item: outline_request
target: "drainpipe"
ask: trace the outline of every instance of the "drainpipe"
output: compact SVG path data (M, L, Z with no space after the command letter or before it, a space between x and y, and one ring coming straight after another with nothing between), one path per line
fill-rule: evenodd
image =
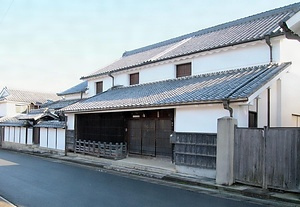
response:
M266 43L269 47L270 59L270 64L274 63L273 62L273 56L272 47L273 49L270 39L270 35L266 35L265 38Z
M233 117L233 109L228 105L230 104L229 99L225 99L227 100L223 100L223 105L224 109L229 111L230 115L230 117Z
M108 74L108 76L112 78L112 86L113 88L115 84L114 75L113 77L110 71Z

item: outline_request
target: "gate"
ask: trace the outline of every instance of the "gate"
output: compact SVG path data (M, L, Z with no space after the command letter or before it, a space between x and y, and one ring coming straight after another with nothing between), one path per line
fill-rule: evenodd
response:
M260 129L238 128L236 126L235 131L234 170L235 181L258 186L265 188L272 188L300 192L300 128L270 128Z
M129 153L138 154L142 155L155 156L159 155L171 157L172 153L172 149L170 141L170 135L172 132L172 124L171 120L153 119L132 119L128 121L128 126L129 148Z
M244 128L239 128L235 127L235 135L234 158L234 168L235 180L242 183L258 186L263 186L263 157L264 135L263 137L264 129Z

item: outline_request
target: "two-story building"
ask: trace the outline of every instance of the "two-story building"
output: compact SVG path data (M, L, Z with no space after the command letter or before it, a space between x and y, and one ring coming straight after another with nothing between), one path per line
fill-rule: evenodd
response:
M103 68L80 78L87 82L88 87L87 98L63 109L68 118L68 130L73 131L75 139L81 139L104 142L127 142L129 153L144 155L171 157L174 152L170 139L172 133L191 135L207 133L212 134L217 133L217 119L224 116L232 116L238 120L238 125L246 127L283 126L299 126L300 104L300 61L299 57L300 47L300 39L298 35L300 31L300 3L283 7L198 31L124 53L120 59ZM196 153L201 154L201 148Z

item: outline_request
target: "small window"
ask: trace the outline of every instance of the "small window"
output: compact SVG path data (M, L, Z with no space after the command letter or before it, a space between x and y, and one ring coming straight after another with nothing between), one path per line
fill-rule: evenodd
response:
M135 74L130 74L130 85L140 84L139 83L139 73L133 73Z
M103 92L103 81L99 81L101 82L96 82L96 94Z
M191 63L187 63L185 64L181 64L176 66L176 78L188 76L192 75L191 74Z
M249 111L249 125L248 123L249 127L250 128L257 128L257 112L255 112Z

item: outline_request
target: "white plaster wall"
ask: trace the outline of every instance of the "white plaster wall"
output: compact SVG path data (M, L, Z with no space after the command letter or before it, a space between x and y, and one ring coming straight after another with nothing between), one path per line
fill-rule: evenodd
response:
M75 114L73 114L69 113L71 114L66 114L67 118L67 128L70 130L74 130L75 120Z
M21 129L21 127L15 127L15 141L16 143L20 143L20 137L21 133L20 135Z
M43 147L47 147L48 145L48 129L46 128L40 128L40 146Z
M177 132L195 132L212 133L216 133L217 131L217 119L229 115L227 110L224 110L222 104L217 104L213 105L202 105L196 106L182 107L176 108L175 113L175 119L174 130Z
M173 64L164 64L166 65L161 65L152 67L150 68L146 68L140 71L140 83L147 83L151 82L164 80L168 79L172 79L176 77L176 72L175 65Z
M146 83L168 79L172 79L176 77L176 72L175 68L177 64L192 62L192 75L203 74L203 73L219 71L239 68L262 64L266 64L269 63L270 58L269 48L265 42L266 41L257 41L257 42L245 44L243 47L239 46L236 46L224 48L210 52L205 52L201 55L178 60L174 62L170 63L166 63L161 65L155 65L147 67L141 68L135 71L126 71L112 75L115 77L115 85L120 85L129 86L129 74L138 72L140 73L139 78L141 84ZM95 95L95 82L103 81L103 90L105 91L112 87L112 78L107 76L103 78L90 80L88 82L89 92L88 96L90 97ZM274 48L273 51L273 57L275 61L279 59L279 42L274 40L272 43Z
M7 112L6 102L0 102L0 117L6 116Z
M267 126L268 115L267 112L267 104L268 106L267 99L267 92L266 90L260 94L258 100L258 127L260 128L264 128L262 127Z
M90 97L91 97L95 95L96 95L96 82L103 81L103 91L105 91L111 88L112 86L112 78L107 76L108 77L98 78L100 79L95 79L88 81L88 94L85 96Z
M25 127L21 127L21 131L20 134L21 132L20 137L20 143L22 144L26 144L26 128Z
M10 127L9 130L10 130L9 135L10 133L9 141L11 142L15 142L15 135L14 128L16 127Z
M239 127L248 127L248 118L249 106L244 104L241 105L233 104L231 105L230 105L233 109L233 118L237 119L237 123ZM228 114L227 116L229 116Z
M48 128L48 145L47 147L52 149L56 149L56 141L57 137L56 130L55 128Z
M281 120L282 122L282 126L296 126L297 122L292 116L293 113L300 114L300 95L299 97L300 91L300 60L299 56L300 48L300 43L295 40L291 40L285 39L281 41L281 55L280 57L282 62L287 62L291 61L292 63L289 70L281 80L281 85L282 95L281 93L282 101L282 116Z
M4 130L4 141L9 142L10 133L9 135L10 132L10 129L9 128L11 127L5 127Z
M269 63L269 48L265 42L261 42L254 45L249 45L245 47L239 48L234 47L230 48L226 51L221 51L217 53L209 54L204 55L194 59L193 62L193 73L194 75L224 70L240 68L250 66Z
M66 100L71 100L76 99L87 98L88 96L88 94L87 93L83 93L81 98L81 94L79 93L78 93L76 94L65 95L64 98Z
M18 114L16 111L16 103L14 102L0 102L0 117L5 116L14 116Z
M130 72L118 74L113 74L115 81L114 79L115 83L114 82L115 86L119 85L128 86L130 84L130 80L128 79L130 79L129 74L134 73L140 72L138 71L133 71L135 72ZM141 77L141 75L138 76Z
M27 136L28 134L27 139L27 144L33 144L33 128L28 128L27 131Z
M65 150L65 129L57 129L57 149L61 150Z

